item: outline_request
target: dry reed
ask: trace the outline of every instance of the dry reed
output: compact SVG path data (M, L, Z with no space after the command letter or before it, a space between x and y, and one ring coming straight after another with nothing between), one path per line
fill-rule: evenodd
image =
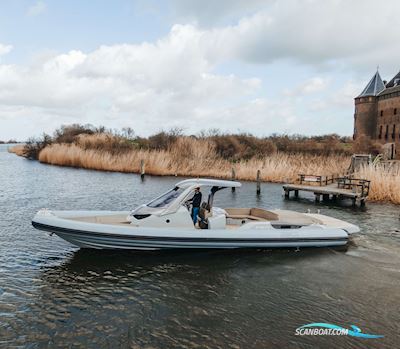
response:
M368 199L374 201L388 201L396 204L400 204L400 166L394 166L390 168L384 166L388 165L379 164L375 166L371 164L367 166L363 166L356 175L359 178L363 178L367 179L371 181L371 185L369 194Z
M329 175L343 173L349 165L349 158L342 155L320 156L316 155L276 153L261 159L254 158L233 163L217 155L214 144L208 140L185 137L181 137L167 150L153 150L133 149L115 154L108 152L101 151L98 145L101 141L97 135L86 135L81 137L76 144L54 144L43 149L39 155L39 161L55 165L79 167L90 169L138 173L140 169L140 159L145 161L146 173L154 175L169 175L210 177L223 178L230 178L232 166L236 171L236 178L240 180L255 180L257 171L261 169L261 180L271 182L295 181L299 173L317 173Z
M19 144L8 148L8 152L13 153L14 153L19 156L23 156L26 154L24 153L25 145L23 144Z
M145 160L145 170L147 174L164 176L169 175L196 177L209 177L230 179L232 167L236 170L236 179L255 181L257 170L261 170L261 180L267 182L295 182L300 173L308 174L335 175L344 174L350 163L350 157L343 155L326 155L292 154L279 152L260 158L254 157L248 160L242 160L234 163L218 155L214 143L206 139L198 139L181 136L166 150L154 150L137 149L118 144L107 135L97 134L93 135L80 135L75 143L69 144L53 144L45 147L39 154L39 161L44 163L90 169L134 173L140 173L140 161ZM375 166L371 165L361 168L356 177L372 180L369 199L373 201L388 201L400 205L400 167L389 169L381 165ZM24 157L23 145L17 145L8 150Z

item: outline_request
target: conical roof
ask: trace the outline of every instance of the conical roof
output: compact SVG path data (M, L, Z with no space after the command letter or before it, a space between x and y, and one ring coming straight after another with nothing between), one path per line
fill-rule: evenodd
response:
M394 87L395 85L396 80L399 81L400 79L400 72L396 74L389 82L386 86L387 88Z
M385 86L382 80L378 71L377 71L367 85L362 92L358 97L369 96L375 96L385 89Z

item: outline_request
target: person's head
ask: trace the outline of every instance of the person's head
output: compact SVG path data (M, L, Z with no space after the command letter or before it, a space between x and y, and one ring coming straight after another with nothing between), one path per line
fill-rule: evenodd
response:
M196 193L200 192L200 187L196 187L195 190Z

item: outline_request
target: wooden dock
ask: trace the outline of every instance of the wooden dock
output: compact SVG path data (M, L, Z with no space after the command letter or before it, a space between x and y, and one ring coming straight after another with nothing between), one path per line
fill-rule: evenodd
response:
M356 206L358 202L360 206L364 206L368 196L369 191L370 181L362 179L357 179L346 177L329 177L310 175L300 175L299 184L287 184L283 185L284 192L286 198L290 198L290 192L294 192L295 197L298 197L300 191L310 192L314 193L316 202L321 202L321 196L323 201L327 201L347 198L352 200L353 206Z

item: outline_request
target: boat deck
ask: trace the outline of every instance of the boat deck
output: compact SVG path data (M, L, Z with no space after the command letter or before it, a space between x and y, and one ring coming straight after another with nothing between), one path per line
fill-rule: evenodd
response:
M130 222L126 220L126 215L105 215L101 216L92 216L76 217L72 217L68 218L68 219L81 222L92 223L102 224L115 225L120 225L125 226L130 225Z
M271 211L255 208L226 208L227 215L226 216L226 229L236 229L248 222L260 222L264 221L271 222L275 224L293 224L300 225L321 224L322 222L315 217L296 212L284 210L271 210ZM67 219L80 222L100 224L122 226L136 228L138 225L131 225L131 222L127 220L127 215L123 214L109 214L105 215L81 216L65 218ZM195 228L201 229L196 224Z

